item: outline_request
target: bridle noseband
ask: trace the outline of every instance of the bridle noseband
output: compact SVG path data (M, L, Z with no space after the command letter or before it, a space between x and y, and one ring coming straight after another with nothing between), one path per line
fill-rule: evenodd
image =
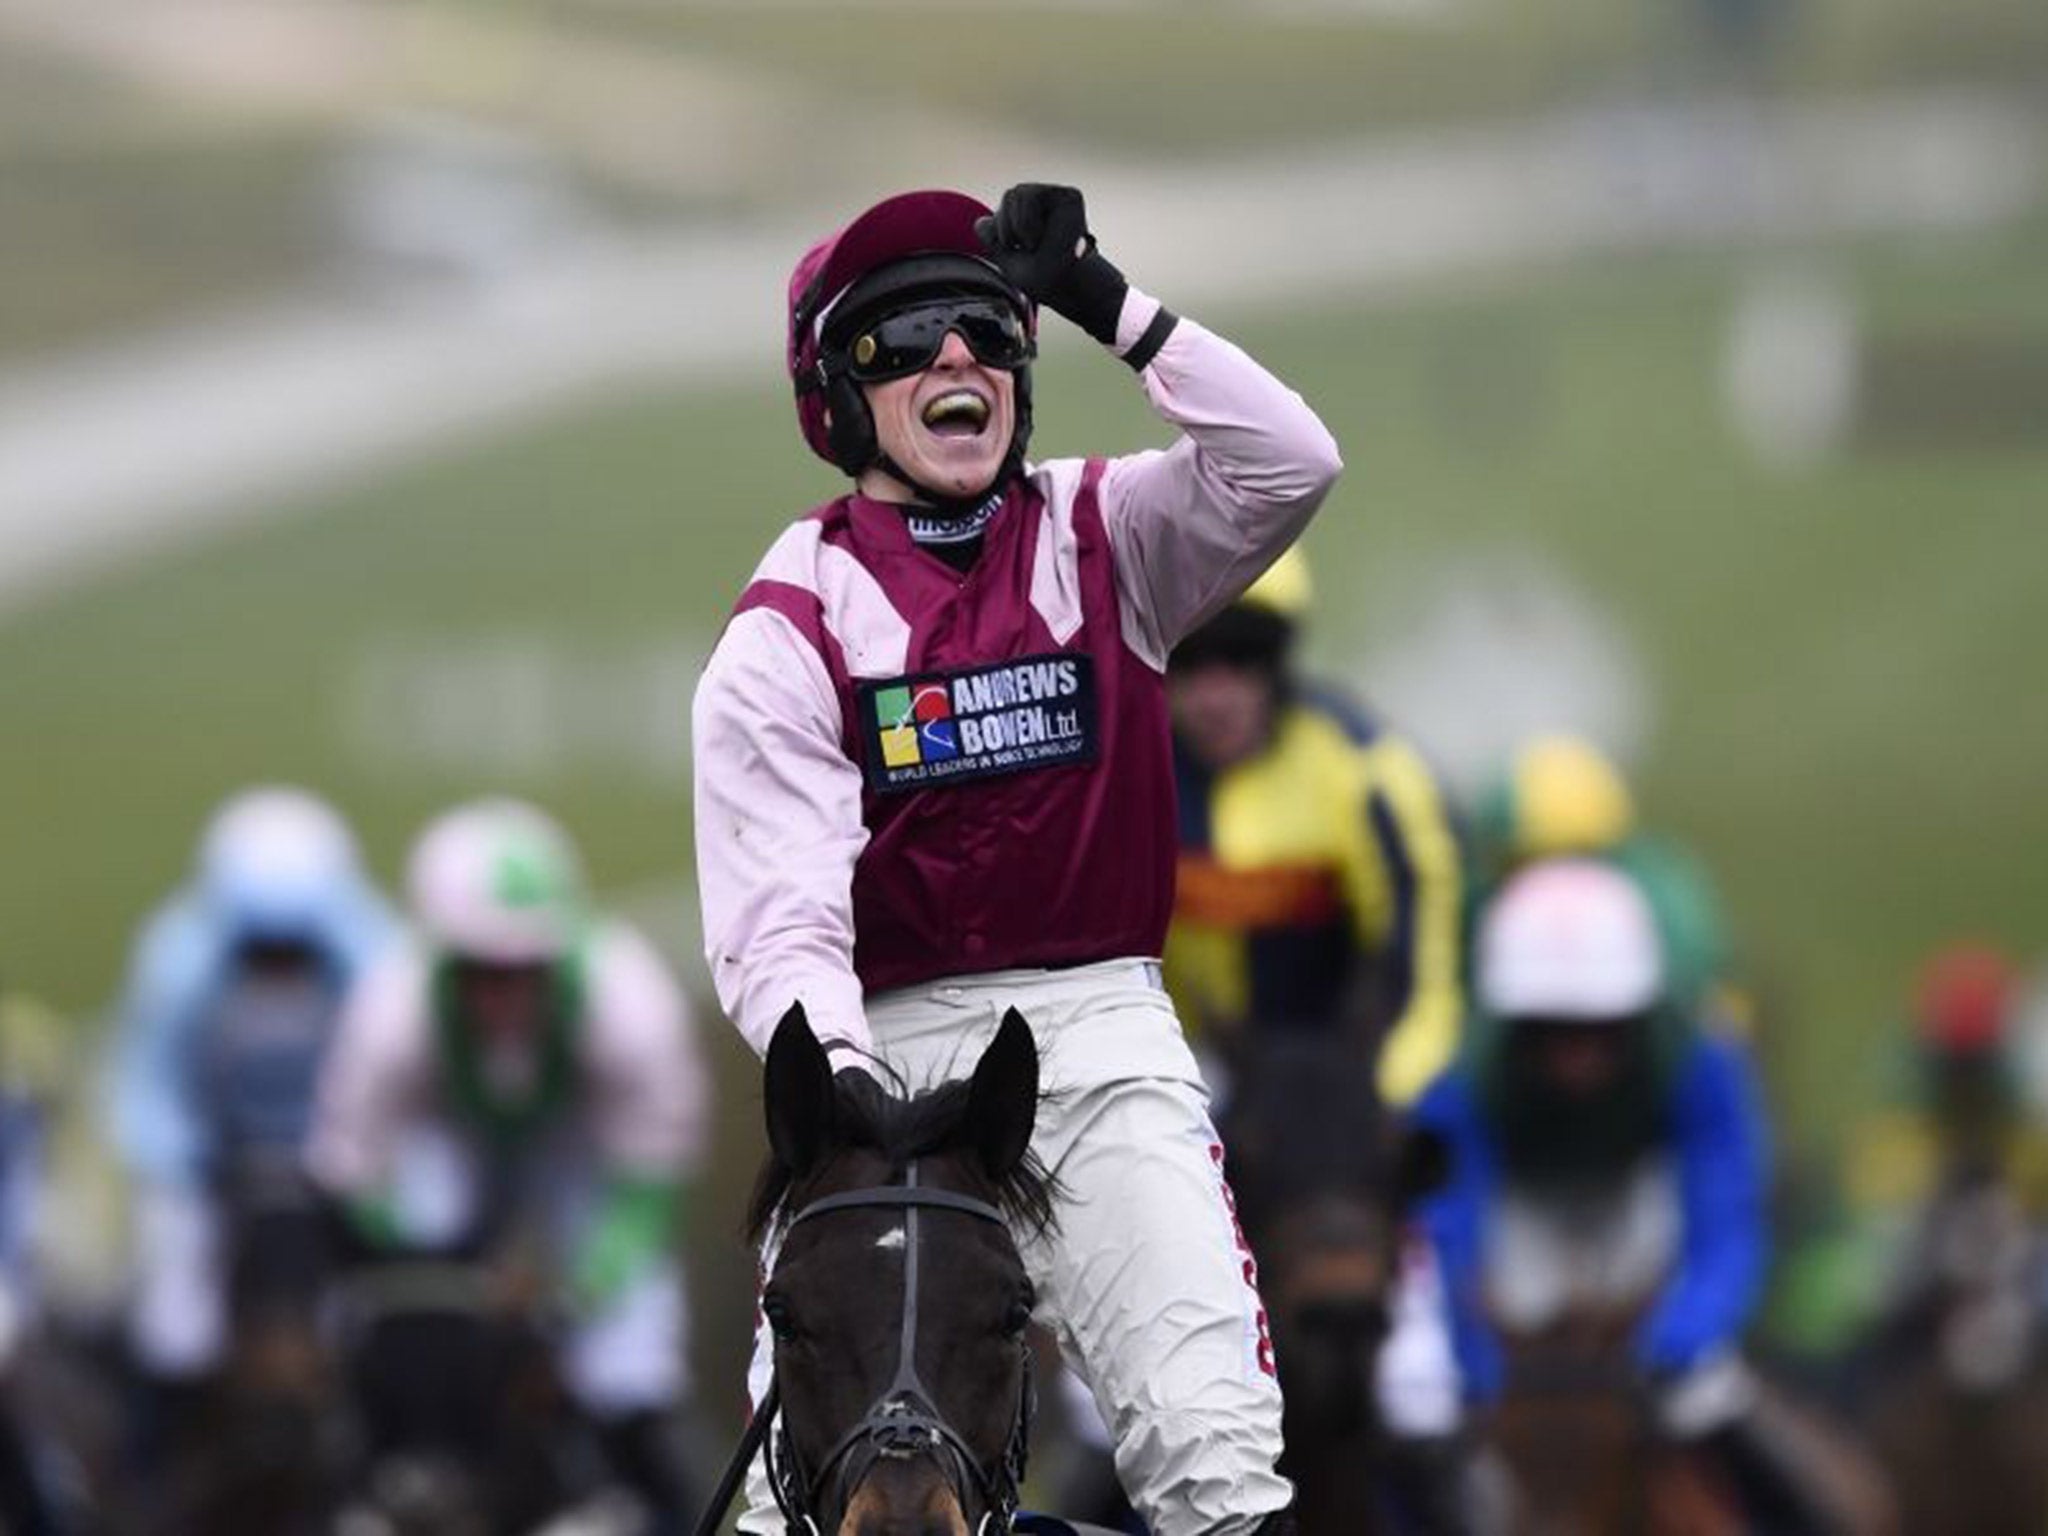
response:
M841 1210L898 1210L905 1212L905 1292L897 1366L890 1384L811 1472L806 1472L782 1422L773 1424L779 1405L779 1380L774 1378L699 1530L700 1536L716 1529L756 1448L765 1450L770 1487L791 1532L819 1536L816 1514L823 1495L832 1494L840 1508L878 1460L935 1456L965 1509L970 1489L980 1496L984 1511L975 1536L1005 1536L1012 1530L1024 1473L1035 1392L1028 1341L1020 1341L1022 1385L1008 1443L995 1465L984 1465L947 1421L918 1374L915 1355L920 1289L919 1217L924 1210L949 1211L1009 1228L1001 1212L990 1203L951 1191L918 1185L916 1160L908 1165L905 1184L864 1188L821 1197L793 1215L783 1230L783 1241L803 1222Z

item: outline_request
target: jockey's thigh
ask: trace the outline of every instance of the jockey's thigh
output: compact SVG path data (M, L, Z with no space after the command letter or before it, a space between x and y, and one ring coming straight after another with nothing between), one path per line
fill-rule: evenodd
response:
M604 1306L573 1324L562 1344L561 1366L566 1385L579 1406L596 1417L609 1418L676 1407L687 1396L687 1313L682 1269L674 1263L663 1263L638 1276Z
M130 1340L142 1368L153 1375L180 1379L204 1373L219 1364L226 1350L228 1325L221 1210L212 1195L201 1188L150 1180L138 1189L134 1204L134 1286L129 1319Z
M1247 1530L1290 1501L1291 1487L1274 1466L1281 1451L1281 1400L1252 1260L1237 1225L1203 1081L1152 963L1120 961L1056 971L1010 971L905 989L869 1001L869 1020L880 1054L915 1086L969 1073L1009 1007L1022 1013L1039 1044L1044 1100L1032 1146L1060 1183L1058 1226L1045 1236L1019 1235L1023 1256L1038 1291L1040 1315L1091 1390L1111 1431L1120 1480L1155 1536L1203 1536Z

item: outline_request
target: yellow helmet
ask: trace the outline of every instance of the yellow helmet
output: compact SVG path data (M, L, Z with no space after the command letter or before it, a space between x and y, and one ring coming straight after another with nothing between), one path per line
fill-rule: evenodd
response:
M1516 755L1511 770L1512 824L1509 837L1510 853L1518 860L1598 852L1622 842L1634 828L1636 812L1630 792L1618 768L1590 742L1572 735L1550 734L1528 741Z
M1236 601L1242 605L1266 610L1297 624L1304 618L1311 604L1313 592L1308 562L1298 543L1287 548Z

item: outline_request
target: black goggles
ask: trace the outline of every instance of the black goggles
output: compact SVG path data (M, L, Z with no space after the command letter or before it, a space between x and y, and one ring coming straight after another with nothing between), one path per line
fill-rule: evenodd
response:
M843 349L846 371L855 380L868 383L897 379L922 371L935 361L948 334L958 332L976 360L984 366L1015 371L1030 361L1036 350L1024 319L1012 306L994 298L967 297L926 301L881 316L856 330Z

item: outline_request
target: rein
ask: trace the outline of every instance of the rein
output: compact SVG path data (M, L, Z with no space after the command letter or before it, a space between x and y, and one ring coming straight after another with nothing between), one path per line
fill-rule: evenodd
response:
M948 1190L920 1187L914 1158L908 1166L905 1184L857 1189L819 1198L791 1217L782 1239L805 1221L840 1211L891 1209L905 1212L905 1287L897 1366L890 1384L807 1478L780 1417L779 1377L773 1377L697 1528L697 1536L715 1536L756 1452L765 1452L770 1488L791 1532L819 1536L814 1510L836 1473L842 1486L856 1488L877 1459L938 1455L963 1506L970 1482L986 1506L975 1536L999 1536L1012 1531L1025 1465L1034 1398L1028 1344L1024 1344L1023 1384L1006 1451L994 1469L984 1467L944 1417L918 1374L915 1355L920 1289L920 1215L925 1210L953 1212L1008 1228L1002 1213L990 1203Z

